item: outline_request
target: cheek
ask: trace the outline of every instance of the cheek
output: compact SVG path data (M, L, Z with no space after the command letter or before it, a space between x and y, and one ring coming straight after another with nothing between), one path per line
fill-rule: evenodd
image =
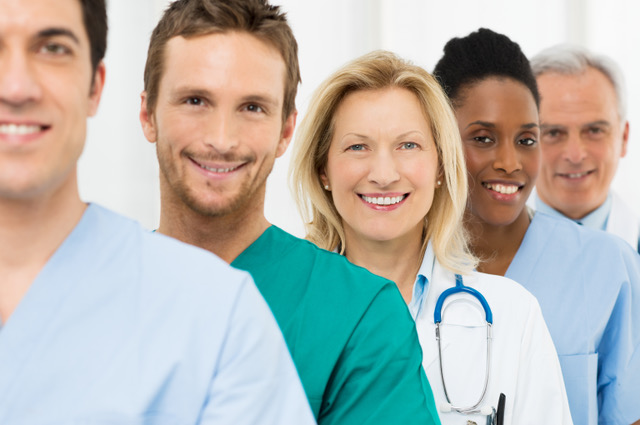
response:
M541 164L541 154L539 148L534 152L528 153L524 155L523 160L525 171L529 176L532 180L536 178L540 170Z
M470 180L482 169L482 164L485 162L480 155L470 149L465 149L465 161L468 175Z
M563 152L562 148L558 145L547 145L540 147L541 154L541 158L542 166L561 160Z

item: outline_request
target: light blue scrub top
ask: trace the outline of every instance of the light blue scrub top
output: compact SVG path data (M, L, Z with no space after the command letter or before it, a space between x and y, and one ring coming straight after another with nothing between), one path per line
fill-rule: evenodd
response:
M544 316L558 352L563 373L572 416L575 424L630 424L640 418L640 257L623 241L606 233L579 226L567 219L553 217L537 211L526 233L524 239L505 276L519 282L538 298Z
M144 230L137 224L96 205L89 205L77 226L49 260L0 332L0 424L124 424L156 425L167 424L311 424L315 423L283 339L269 310L247 273L236 270L208 252Z

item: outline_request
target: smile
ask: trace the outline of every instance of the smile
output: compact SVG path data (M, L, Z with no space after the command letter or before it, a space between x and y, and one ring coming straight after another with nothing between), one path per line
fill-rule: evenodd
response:
M39 125L29 125L15 124L0 124L0 134L7 135L25 135L32 134L42 131L43 127Z
M559 173L560 176L563 177L571 179L579 179L588 175L594 172L594 170L591 170L589 171L577 173L570 173L562 174L564 173Z
M206 170L217 173L228 173L233 171L239 168L241 166L237 166L228 168L214 168L210 167L200 164L198 164L200 167Z
M486 188L502 194L509 195L516 193L521 187L517 185L507 184L501 184L481 183Z
M392 205L399 203L407 197L407 195L396 196L392 197L371 197L363 195L358 195L366 202L375 205L387 206Z

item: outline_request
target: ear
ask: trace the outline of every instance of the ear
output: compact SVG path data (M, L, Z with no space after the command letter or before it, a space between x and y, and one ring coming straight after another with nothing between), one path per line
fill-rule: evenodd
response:
M624 126L622 141L621 158L625 156L627 152L628 141L629 135L629 122L627 121Z
M145 90L141 94L141 104L139 116L143 132L147 140L152 143L155 143L157 139L157 134L154 116L153 113L150 113L147 106L147 95Z
M277 147L276 158L282 156L285 152L290 143L294 133L297 116L297 112L295 109L287 118L284 123L282 128L281 137Z
M444 182L444 172L443 167L439 158L438 163L438 170L434 184L436 189L440 188ZM441 183L439 186L437 183L439 180Z
M331 190L329 180L326 174L326 172L324 168L323 169L320 173L319 176L322 183L323 188L328 186L330 188L325 190Z
M94 76L92 85L89 96L89 105L88 116L94 116L97 112L102 93L104 86L106 73L106 69L103 61L100 61L96 68Z

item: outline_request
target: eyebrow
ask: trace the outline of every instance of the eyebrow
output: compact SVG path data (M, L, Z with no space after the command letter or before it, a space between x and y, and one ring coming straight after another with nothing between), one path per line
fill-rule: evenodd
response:
M582 125L581 127L585 127L598 125L611 126L611 123L605 120L596 120L598 121L589 122Z
M475 121L468 124L465 128L466 129L473 125L479 125L491 128L495 128L495 124L489 122L478 120L479 121Z
M542 130L545 130L553 128L554 129L566 129L567 127L567 126L560 124L541 124L541 126L540 126Z
M274 99L273 98L272 96L259 94L255 94L253 95L249 95L245 97L243 97L243 101L252 103L252 102L265 104L269 106L274 107L278 106L278 101Z
M424 137L424 133L418 130L411 130L406 132L405 132L395 137L396 140L401 139L407 136L412 134L416 134ZM355 137L359 139L366 140L372 140L371 138L365 135L360 134L356 133L346 133L342 138L342 140L346 138L347 137Z
M611 123L605 120L599 120L591 122L590 122L583 124L580 126L581 128L593 126L597 125L601 125L609 127L611 127ZM551 128L558 129L566 129L569 127L563 124L548 124L544 123L542 124L541 125L541 129L546 130Z
M69 38L73 40L76 44L80 44L79 38L70 30L65 28L53 27L55 28L48 28L38 32L37 34L38 38L48 38L58 36L64 36Z
M209 90L190 86L179 86L170 91L171 98L181 98L186 96L193 97L203 97L209 99L215 98L215 94ZM251 103L257 103L264 104L271 107L277 107L279 103L270 96L259 94L247 95L240 100L244 103L248 102Z
M494 128L497 126L493 123L479 120L470 123L464 128L466 129L473 125L480 125L485 127ZM536 123L532 122L533 123L529 123L521 125L520 128L529 129L535 128L540 126Z

